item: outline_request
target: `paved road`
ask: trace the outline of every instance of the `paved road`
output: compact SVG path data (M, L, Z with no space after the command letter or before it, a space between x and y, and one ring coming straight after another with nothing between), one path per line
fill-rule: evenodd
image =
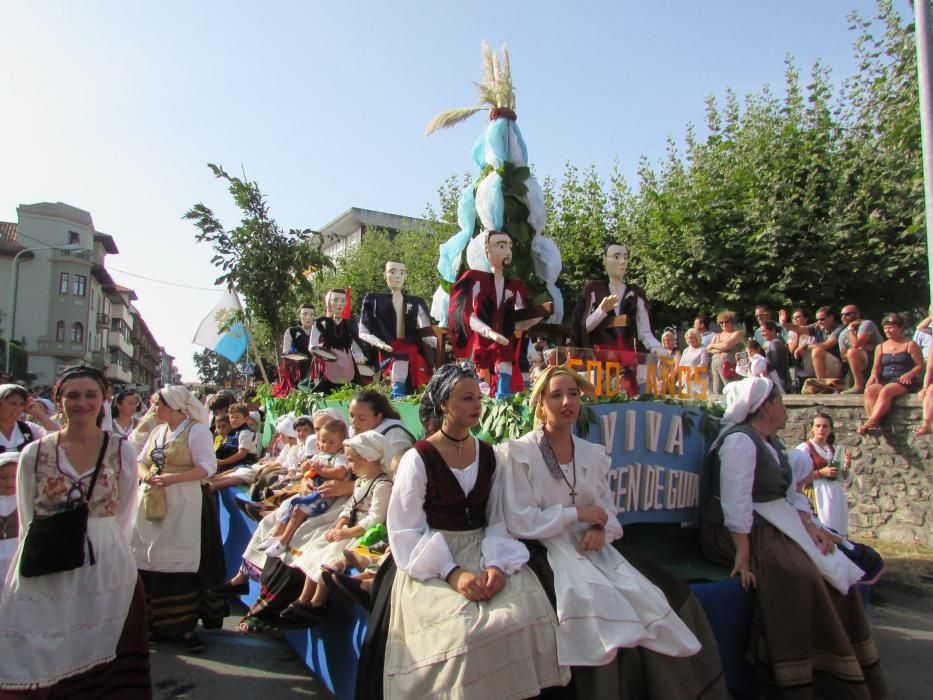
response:
M273 634L241 635L235 630L242 613L227 617L223 630L210 631L198 630L207 647L203 653L192 655L179 646L163 643L152 647L151 665L155 700L191 699L196 700L232 700L257 698L276 700L280 698L329 699L333 697L308 671L284 640Z
M309 674L303 664L283 639L271 634L243 636L234 629L242 613L227 618L224 630L200 632L207 646L203 654L193 655L171 644L160 644L153 648L151 661L156 700L230 700L234 698L263 698L270 700L281 698L332 698L331 694ZM908 585L883 578L876 588L869 611L873 629L893 698L909 700L931 696L929 688L933 688L933 582L916 585Z

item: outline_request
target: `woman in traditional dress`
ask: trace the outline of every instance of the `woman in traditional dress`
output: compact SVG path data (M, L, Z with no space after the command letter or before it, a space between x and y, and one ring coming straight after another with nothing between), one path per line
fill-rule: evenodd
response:
M66 427L28 445L22 455L17 477L17 500L19 520L19 547L13 559L0 605L0 698L67 698L77 697L152 698L144 594L128 542L136 506L137 480L135 451L130 445L98 428L107 382L97 369L80 367L64 371L53 394L67 420ZM75 500L88 498L87 547L84 565L74 569L24 578L19 565L28 528L34 518L53 515ZM99 463L97 478L92 477Z
M510 533L525 540L532 552L532 567L554 598L558 620L557 644L560 663L572 666L577 697L614 697L703 698L726 697L718 654L706 617L686 585L640 559L637 566L610 544L623 536L609 484L610 460L603 447L572 435L579 414L581 394L592 389L588 382L570 369L561 366L549 368L537 381L530 400L536 427L530 434L508 443L502 507Z
M127 390L117 393L114 399L112 411L113 423L113 434L119 437L128 438L135 428L139 420L137 413L140 401L137 392L131 390Z
M22 419L26 408L29 397L28 391L22 386L15 384L1 384L0 389L0 452L21 452L27 444L44 436L46 431L39 424Z
M154 639L178 639L192 652L203 650L203 644L194 631L200 618L207 629L220 628L226 612L223 595L210 592L224 581L224 564L216 500L209 492L205 481L217 471L213 440L208 427L210 413L202 403L183 386L168 386L159 391L155 400L157 416L162 424L151 432L139 456L140 492L141 498L131 543L149 603L150 625Z
M392 589L383 686L385 698L520 698L537 696L543 688L566 685L570 671L558 663L555 635L556 619L544 592L531 571L524 566L528 556L526 548L508 535L503 523L498 496L500 471L493 449L469 433L479 422L482 410L480 386L473 366L452 364L439 369L432 378L421 400L444 418L440 430L404 454L399 465L387 516L390 545L398 569Z
M849 450L845 449L842 468L833 464L835 453L835 438L833 421L829 414L817 411L811 419L810 424L809 439L797 445L796 449L810 457L811 467L810 479L812 484L811 489L804 489L804 493L811 497L820 522L843 537L848 537L848 508L844 486L849 482L851 473L851 455Z
M807 476L811 461L797 451L786 452L776 434L784 427L787 416L779 388L768 378L748 378L726 387L727 409L723 418L724 428L712 447L718 458L712 461L712 497L703 512L702 542L705 555L740 576L743 587L756 587L754 616L749 638L749 655L757 666L761 696L783 698L875 698L888 696L883 673L856 583L865 573L834 547L832 536L813 521L808 499L796 489L796 484Z

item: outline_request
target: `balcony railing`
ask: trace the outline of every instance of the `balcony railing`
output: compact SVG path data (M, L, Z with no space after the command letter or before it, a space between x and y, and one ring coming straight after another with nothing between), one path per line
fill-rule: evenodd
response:
M110 323L110 315L105 313L97 313L97 325L102 326L109 327Z

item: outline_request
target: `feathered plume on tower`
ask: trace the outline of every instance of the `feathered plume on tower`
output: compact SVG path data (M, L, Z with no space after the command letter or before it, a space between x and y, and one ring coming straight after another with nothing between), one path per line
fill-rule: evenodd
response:
M473 183L463 191L458 206L459 232L441 245L438 267L443 282L433 297L432 314L445 324L447 316L447 292L466 265L473 269L489 271L481 232L492 229L508 231L513 240L513 262L508 275L524 280L536 305L549 300L554 301L554 310L549 322L560 322L563 316L562 298L555 284L561 269L560 253L553 239L543 236L546 220L543 191L528 167L528 152L517 123L509 54L505 46L497 56L484 41L482 45L483 81L476 84L479 101L474 107L450 109L436 116L427 126L426 135L453 126L484 110L489 110L489 123L472 148L472 157L477 173Z

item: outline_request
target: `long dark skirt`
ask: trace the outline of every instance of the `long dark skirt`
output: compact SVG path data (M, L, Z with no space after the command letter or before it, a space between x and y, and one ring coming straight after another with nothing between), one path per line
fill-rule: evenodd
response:
M257 601L253 604L248 613L248 617L255 617L271 625L278 625L282 622L279 615L288 605L299 597L305 581L305 574L299 569L287 566L277 558L267 557L260 578L260 593Z
M355 700L375 700L383 697L384 663L389 630L391 594L397 571L393 556L389 555L382 562L373 581L373 587L371 591L372 603L367 625L367 629L357 668L355 691Z
M206 629L220 629L224 618L230 611L224 595L210 592L225 581L225 568L216 494L210 494L206 486L202 486L201 549L199 568L196 573L169 573L140 570L140 576L144 584L148 606L150 629L159 635L168 638L179 638L193 631L200 619Z
M749 637L748 661L755 665L761 697L801 700L813 698L880 698L889 696L886 683L861 599L855 586L844 596L828 585L810 559L796 543L756 514L751 534L751 566L757 580L754 596L753 624ZM703 553L714 562L731 567L734 562L735 549L729 532L721 525L704 524L702 535Z
M711 700L715 698L728 698L715 638L704 612L687 584L645 559L639 554L616 542L615 547L636 569L663 592L669 604L702 644L702 650L693 656L680 658L663 655L640 647L620 649L615 659L600 667L572 667L572 684L576 698L655 698L659 700L670 698ZM548 561L546 548L541 542L523 540L530 553L529 567L535 572L556 610L556 599L554 591L553 572Z
M105 700L150 700L152 696L145 592L141 582L138 578L122 632L117 644L115 659L63 680L51 687L27 691L0 690L0 700Z

